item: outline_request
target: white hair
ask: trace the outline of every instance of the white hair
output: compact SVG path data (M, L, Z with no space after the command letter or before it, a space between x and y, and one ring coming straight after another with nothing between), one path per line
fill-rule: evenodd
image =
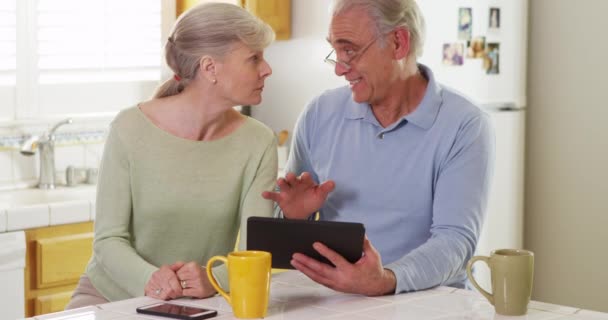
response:
M236 43L240 42L255 51L265 49L275 38L275 34L271 27L244 9L235 5L223 3L205 3L193 7L182 14L177 20L165 46L165 59L167 64L180 81L172 77L159 86L154 94L154 98L170 96L181 92L188 83L195 78L199 66L200 58L206 55L221 59L227 54Z
M410 32L410 56L420 57L423 51L425 32L425 23L421 12L415 0L334 0L332 8L332 15L335 16L355 7L360 7L365 9L374 22L377 34L380 35L387 33L398 27L404 27Z

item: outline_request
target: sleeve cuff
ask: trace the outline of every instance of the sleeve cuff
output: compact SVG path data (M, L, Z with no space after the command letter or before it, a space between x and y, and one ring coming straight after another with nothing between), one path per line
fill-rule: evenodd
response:
M154 272L159 269L151 266L143 269L139 274L140 275L134 284L134 286L129 286L127 289L131 296L135 297L144 296L145 294L145 288L151 277Z
M396 282L395 290L394 294L397 294L405 292L414 291L418 290L414 286L410 278L408 271L402 266L397 263L392 263L383 267L390 270L395 274Z

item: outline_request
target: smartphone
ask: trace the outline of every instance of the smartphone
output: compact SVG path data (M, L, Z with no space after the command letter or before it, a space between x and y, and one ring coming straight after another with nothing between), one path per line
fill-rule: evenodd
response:
M179 305L175 304L167 303L164 302L151 305L136 308L136 311L139 313L158 316L162 316L174 318L178 319L193 320L204 319L214 317L217 315L217 311L213 310L196 307Z

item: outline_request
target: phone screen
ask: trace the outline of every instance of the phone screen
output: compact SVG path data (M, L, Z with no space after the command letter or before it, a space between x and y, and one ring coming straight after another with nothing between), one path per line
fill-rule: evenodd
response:
M184 306L175 304L167 303L161 303L159 304L137 308L137 312L143 313L168 316L183 319L202 319L214 316L218 313L214 310L188 306Z

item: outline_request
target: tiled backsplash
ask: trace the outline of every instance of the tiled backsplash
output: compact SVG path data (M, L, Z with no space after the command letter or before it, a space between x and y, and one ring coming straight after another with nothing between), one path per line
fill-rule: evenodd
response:
M57 176L60 182L65 180L65 170L67 166L86 167L98 168L102 155L106 132L105 130L91 130L93 131L63 132L56 133L55 156L55 167L57 171ZM19 152L22 142L30 136L28 135L0 135L0 189L20 188L37 184L39 165L39 157L38 152L32 156L24 156Z
M55 140L57 145L70 144L97 143L102 142L105 137L106 131L104 130L93 130L89 131L67 132L59 132L55 133ZM30 137L30 135L0 135L0 150L5 149L19 149L24 141Z

